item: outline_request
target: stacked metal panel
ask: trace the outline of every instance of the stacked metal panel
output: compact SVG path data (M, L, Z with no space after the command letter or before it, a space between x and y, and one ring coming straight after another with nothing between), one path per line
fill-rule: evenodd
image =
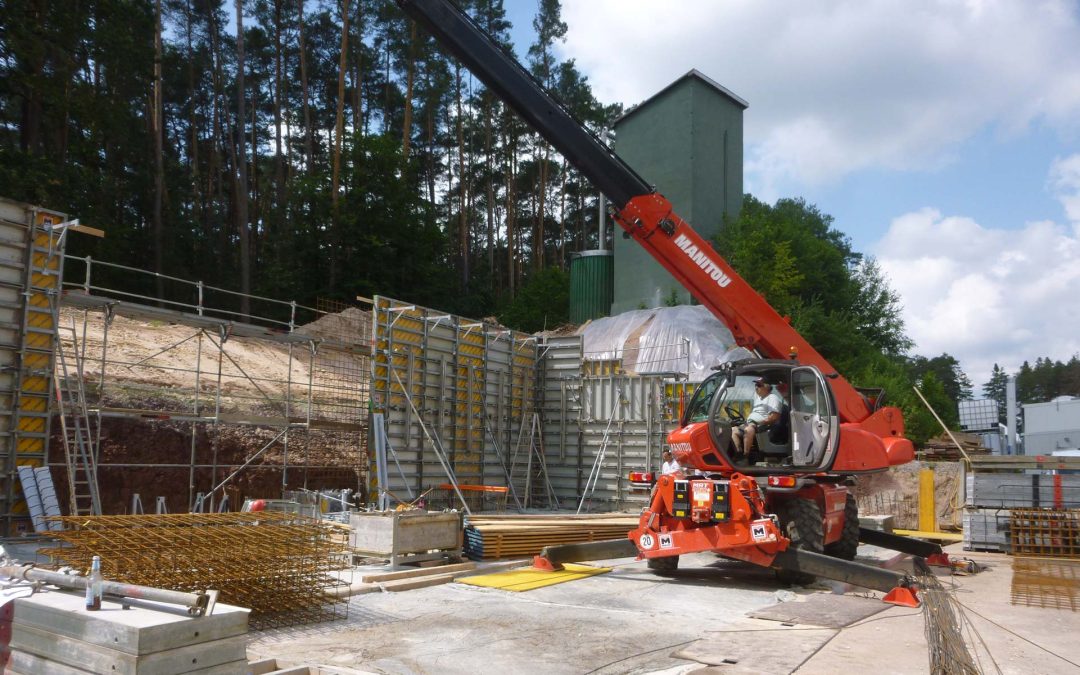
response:
M1070 458L1030 457L987 457L972 458L972 466L965 478L964 547L971 550L987 550L1029 554L1033 550L1056 550L1062 536L1049 536L1047 532L1062 530L1049 514L1067 514L1080 507L1080 473L1074 472L1079 466ZM1063 516L1059 520L1073 527L1076 518ZM1041 526L1044 519L1049 525Z
M384 414L384 430L373 429L373 433L385 433L388 481L386 486L402 502L421 496L426 490L451 480L468 485L505 485L511 465L517 459L516 471L523 471L533 443L538 447L540 438L532 438L533 415L538 413L535 396L537 353L536 337L376 295L373 310L373 342L372 411Z
M17 483L17 466L46 466L50 419L49 407L53 394L53 367L57 317L57 299L61 285L64 237L61 230L50 228L65 221L65 215L0 198L0 411L0 518L0 536L14 536L32 531L31 519Z
M966 492L969 505L987 508L1054 508L1059 509L1080 508L1080 475L1012 472L1008 473L969 473L966 477Z
M452 478L460 485L513 486L506 507L577 509L587 492L586 510L607 511L643 506L648 495L630 490L629 472L658 469L663 445L683 392L664 375L628 375L614 362L595 367L584 361L580 336L530 336L377 296L374 302L372 405L374 433L386 433L374 446L386 455L385 470L379 472L384 486L396 501L411 501Z
M547 463L553 487L563 505L577 508L583 497L587 497L584 510L605 511L639 507L647 502L647 493L631 491L629 480L630 471L658 470L663 443L673 424L670 418L672 389L670 378L659 375L629 375L616 368L593 368L581 360L580 337L543 339L542 387ZM589 484L590 474L595 474L594 485Z
M965 550L1010 552L1010 511L1006 509L992 509L970 508L963 513L963 540Z

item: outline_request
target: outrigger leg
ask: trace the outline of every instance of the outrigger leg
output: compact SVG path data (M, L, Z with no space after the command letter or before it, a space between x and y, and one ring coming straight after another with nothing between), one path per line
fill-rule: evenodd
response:
M951 567L951 561L940 545L933 543L866 528L859 528L859 542L904 553L919 557L925 558L928 564L938 566Z

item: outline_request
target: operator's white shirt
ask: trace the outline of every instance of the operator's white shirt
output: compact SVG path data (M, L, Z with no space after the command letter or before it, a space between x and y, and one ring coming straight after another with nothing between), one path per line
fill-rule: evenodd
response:
M754 422L761 422L767 418L771 413L780 413L783 405L783 401L780 395L776 391L771 391L764 397L760 397L755 393L753 400L753 406L747 421Z
M663 462L662 467L662 475L666 475L674 473L682 469L677 461L673 460L669 462Z

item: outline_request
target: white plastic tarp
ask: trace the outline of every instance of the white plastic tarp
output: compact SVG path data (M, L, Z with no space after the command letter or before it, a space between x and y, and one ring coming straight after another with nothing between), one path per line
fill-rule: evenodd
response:
M624 370L633 373L685 373L690 381L701 381L711 373L712 367L720 363L751 357L751 352L735 345L733 336L729 329L703 306L678 306L625 312L616 316L599 319L582 326L577 333L582 336L584 360L601 360L622 359Z

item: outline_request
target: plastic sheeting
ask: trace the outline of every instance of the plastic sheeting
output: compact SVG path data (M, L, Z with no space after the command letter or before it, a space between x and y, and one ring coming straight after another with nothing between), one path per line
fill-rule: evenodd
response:
M676 306L626 312L616 316L599 319L582 326L576 333L582 336L584 360L605 360L622 359L624 369L631 373L684 373L690 381L701 381L711 373L712 367L720 363L751 357L751 352L735 345L733 336L729 329L703 306Z

